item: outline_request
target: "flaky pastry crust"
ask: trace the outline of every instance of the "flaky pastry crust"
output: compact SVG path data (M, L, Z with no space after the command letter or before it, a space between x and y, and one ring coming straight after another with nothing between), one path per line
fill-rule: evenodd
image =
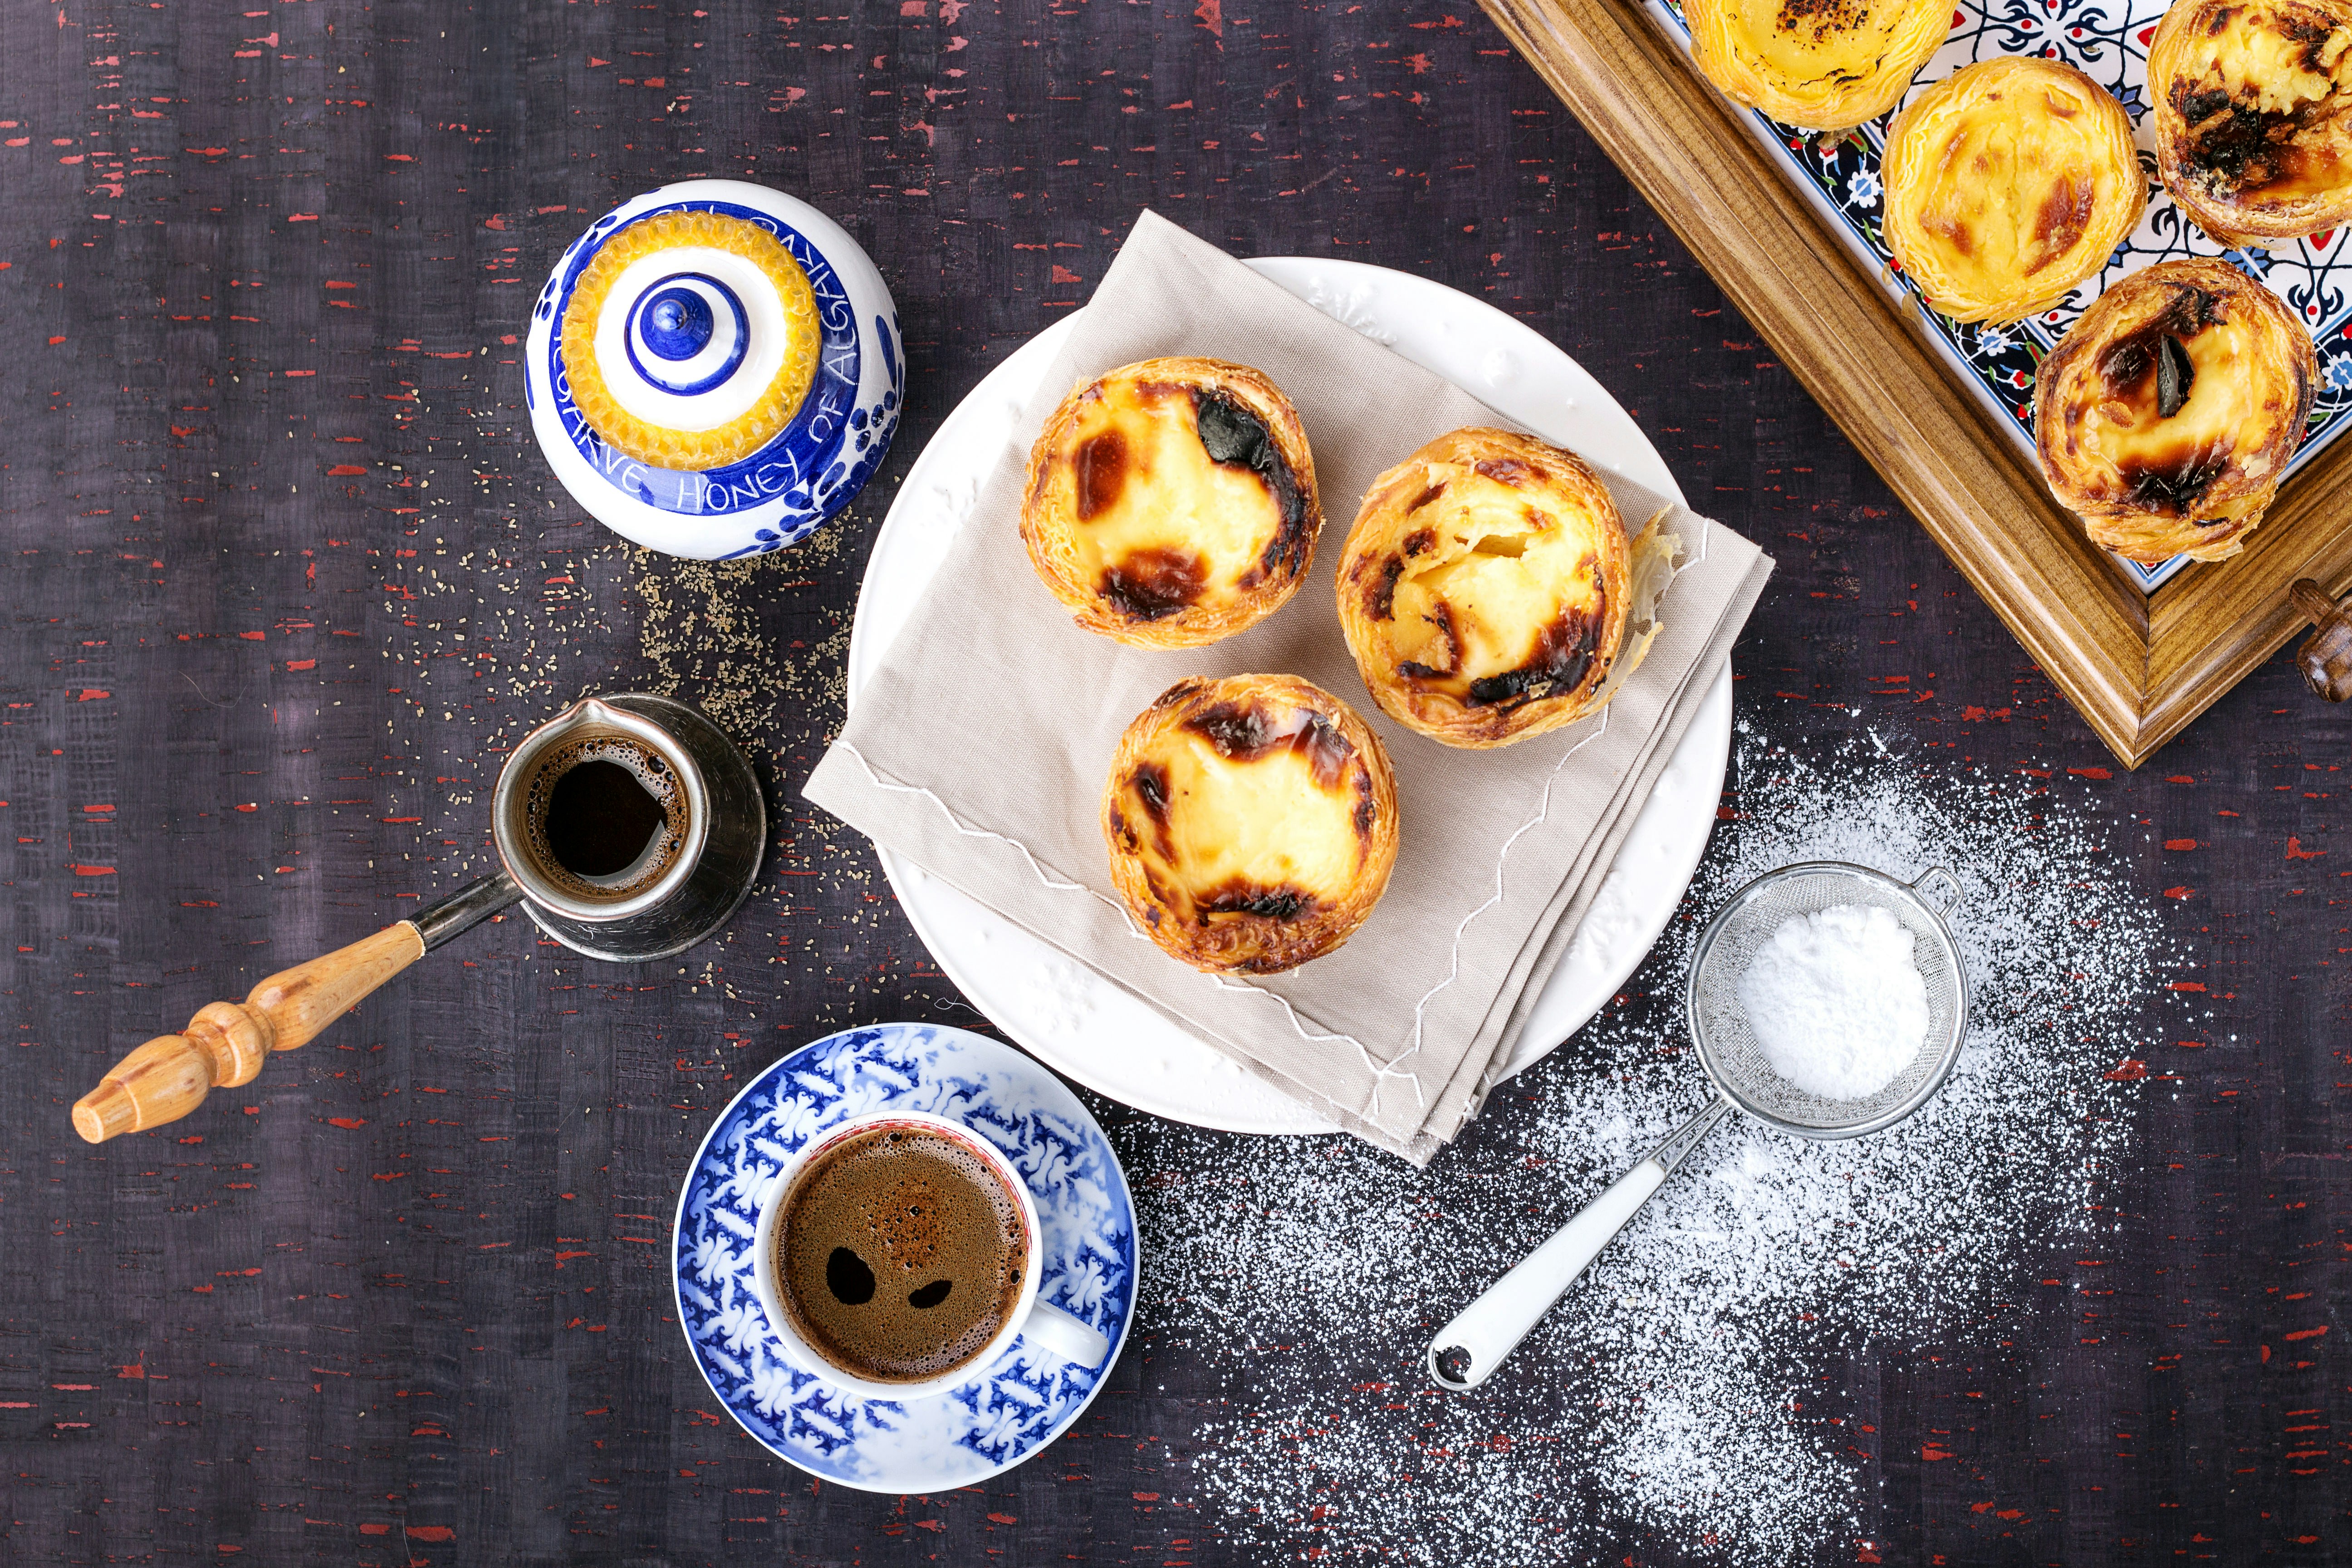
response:
M1049 416L1031 450L1020 527L1034 571L1081 626L1134 646L1171 648L1201 646L1241 631L1277 609L1297 591L1310 566L1322 519L1311 454L1297 411L1272 381L1253 367L1203 358L1160 358L1122 366L1076 389Z
M1468 427L1440 437L1373 481L1348 537L1336 580L1341 626L1368 689L1384 711L1412 729L1449 745L1481 749L1507 744L1575 722L1605 702L1603 684L1623 645L1631 598L1627 531L1610 492L1580 458L1532 437L1494 428Z
M2263 514L2305 436L2317 371L2312 340L2299 317L2266 288L2219 258L2168 261L2126 276L2101 294L2039 368L2034 432L2045 478L2057 500L2081 515L2092 542L2127 558L2154 563L2182 553L2202 561L2234 556Z
M1185 679L1169 689L1127 727L1117 749L1102 796L1101 821L1114 884L1136 924L1169 955L1206 973L1270 973L1286 970L1339 948L1368 918L1386 888L1398 848L1398 818L1393 772L1380 740L1347 704L1299 677L1269 674Z
M2095 275L2141 217L2148 184L2137 157L2129 116L2115 97L2072 66L2038 58L2011 57L1974 63L1926 89L1894 117L1883 157L1884 234L1895 256L1934 309L1958 321L2012 322L2052 307L2084 279Z
M2150 43L2147 68L2159 176L2184 211L2225 246L2268 247L2352 220L2352 0L2180 0L2166 12Z
M1690 28L1695 59L1702 72L1729 97L1786 124L1816 131L1843 130L1875 118L1896 104L1917 70L1948 35L1952 8L1937 0L1685 0L1685 16Z

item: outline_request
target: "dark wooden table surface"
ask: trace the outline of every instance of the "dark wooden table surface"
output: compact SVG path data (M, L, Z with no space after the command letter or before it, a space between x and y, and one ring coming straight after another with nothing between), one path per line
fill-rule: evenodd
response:
M2095 1345L2076 1301L2023 1292L1997 1344L1958 1325L1942 1346L1873 1344L1834 1396L1874 1411L1875 1444L1853 1461L1858 1524L1823 1522L1803 1554L1837 1562L2352 1561L2348 927L2352 839L2334 839L2352 714L2320 708L2274 659L2137 775L2124 773L1474 6L1221 0L475 5L247 0L250 9L57 0L0 13L0 826L7 923L0 1070L0 1562L1227 1563L1418 1550L1332 1531L1307 1505L1240 1522L1202 1496L1202 1411L1245 1394L1147 1315L1108 1393L1049 1458L961 1494L896 1500L809 1485L711 1410L674 1323L662 1241L685 1161L743 1075L836 1026L913 1015L983 1026L927 958L862 840L800 803L796 788L842 715L841 668L860 568L898 479L944 412L1011 349L1085 298L1145 205L1238 253L1339 255L1431 276L1500 305L1574 354L1633 411L1696 502L1768 546L1780 569L1737 653L1741 715L1802 747L1874 729L2003 769L2081 770L2081 810L2129 837L2126 871L2201 972L2197 1043L2165 1019L2117 1045L2166 1076L2096 1190L2122 1222L2091 1273L2063 1242L2021 1238L2012 1273L2102 1291ZM587 520L552 481L528 433L516 341L546 265L589 218L637 190L693 174L757 178L837 214L890 277L912 360L908 417L884 477L817 541L766 563L719 569L636 552ZM671 689L706 704L756 755L781 828L758 894L721 941L667 965L583 964L512 920L474 935L187 1122L92 1150L71 1135L66 1109L125 1048L271 971L373 930L487 865L486 799L504 747L581 689ZM1150 1185L1156 1149L1213 1164L1243 1139L1155 1140L1135 1111L1095 1101ZM1628 1520L1611 1561L1764 1560ZM1330 1399L1409 1367L1414 1345L1331 1346ZM1465 1140L1501 1137L1545 1089L1541 1072ZM1629 990L1667 1028L1675 978L1652 965ZM1550 1418L1500 1392L1494 1425Z

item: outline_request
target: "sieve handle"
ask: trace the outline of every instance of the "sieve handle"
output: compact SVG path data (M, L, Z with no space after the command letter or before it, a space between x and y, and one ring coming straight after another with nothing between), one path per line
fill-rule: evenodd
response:
M1964 889L1955 875L1946 868L1936 867L1924 873L1909 885L1911 889L1940 915L1948 915L1965 901Z
M1463 1393L1475 1388L1489 1376L1638 1212L1732 1105L1721 1095L1664 1140L1646 1157L1459 1313L1433 1339L1427 1355L1428 1371L1438 1385Z

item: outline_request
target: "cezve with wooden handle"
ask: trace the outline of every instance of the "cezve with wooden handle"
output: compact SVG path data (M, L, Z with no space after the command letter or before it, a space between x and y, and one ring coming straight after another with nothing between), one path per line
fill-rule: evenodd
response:
M298 1048L416 959L520 899L522 889L502 870L470 884L444 900L354 943L260 981L242 1003L215 1002L199 1010L183 1032L153 1038L131 1052L73 1106L76 1131L91 1143L173 1121L197 1109L212 1088L249 1083L271 1052Z

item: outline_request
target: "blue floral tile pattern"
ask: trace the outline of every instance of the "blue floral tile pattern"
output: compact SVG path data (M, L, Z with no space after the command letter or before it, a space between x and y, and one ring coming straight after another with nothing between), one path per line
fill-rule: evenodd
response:
M680 1323L711 1390L746 1430L775 1454L818 1477L855 1488L891 1493L931 1492L973 1483L1024 1461L1060 1436L1087 1406L1117 1360L1134 1314L1139 1262L1133 1205L1122 1172L1102 1131L1071 1092L1041 1066L1007 1046L953 1028L898 1023L837 1034L783 1058L744 1088L707 1135L681 1192L673 1235ZM751 1281L753 1237L770 1185L787 1162L814 1137L849 1117L887 1109L924 1111L959 1121L999 1146L1030 1184L1044 1233L1040 1296L1097 1328L1114 1347L1103 1368L1082 1371L1014 1345L965 1384L942 1396L905 1402L858 1399L795 1367L774 1349Z
M2147 46L2169 0L1954 0L1953 27L1941 49L1922 68L1905 100L1969 63L2008 56L2038 55L2074 66L2116 95L2132 117L2151 196L2142 222L2101 271L2053 310L2008 328L1956 323L1923 305L1883 239L1880 163L1889 115L1851 131L1826 134L1806 132L1751 112L1745 117L1795 184L1864 264L1906 300L1960 379L1979 392L2000 423L2031 453L2032 394L2038 364L2097 294L2126 273L2163 260L2189 256L2221 257L2267 285L2301 314L2313 334L2322 372L2298 468L2345 432L2352 416L2352 229L2331 230L2268 252L2231 250L2203 233L2157 184L2147 81ZM1646 0L1652 18L1685 51L1690 37L1677 0ZM2184 557L2158 566L2123 563L2150 590L2188 564Z

